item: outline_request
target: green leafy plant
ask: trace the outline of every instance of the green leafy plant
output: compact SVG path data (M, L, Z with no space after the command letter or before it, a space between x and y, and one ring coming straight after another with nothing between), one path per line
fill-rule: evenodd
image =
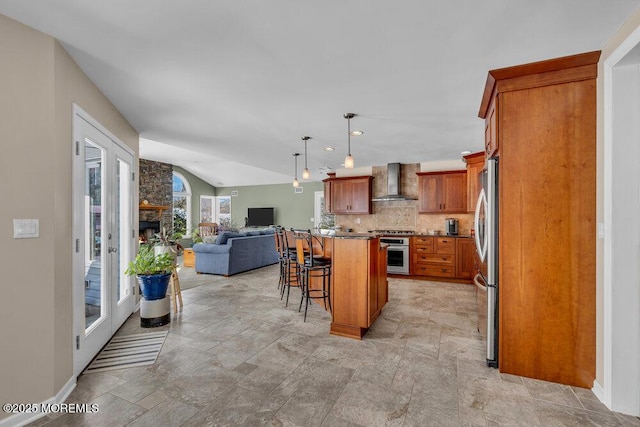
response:
M323 214L321 218L321 220L318 226L319 229L332 229L335 225L335 216L333 215L329 215Z
M134 260L130 262L126 271L125 274L142 276L149 275L164 274L171 273L175 261L174 260L169 253L163 253L156 256L153 245L141 245L139 251Z
M194 244L197 243L203 243L203 239L198 229L197 228L193 230L191 237Z
M148 240L155 245L169 246L176 243L171 238L172 231L167 231L166 227L162 227L159 233L156 233Z
M219 233L223 231L231 231L236 232L240 229L238 225L233 221L229 218L221 218L218 227L218 231Z

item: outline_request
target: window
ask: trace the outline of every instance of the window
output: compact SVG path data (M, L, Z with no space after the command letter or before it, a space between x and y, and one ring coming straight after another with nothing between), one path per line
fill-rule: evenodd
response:
M204 196L200 196L200 222L214 222L223 228L228 228L231 224L231 198L228 196Z
M217 196L216 199L216 222L223 228L227 228L231 227L232 223L231 218L231 196Z
M191 191L190 186L186 178L181 174L174 171L173 174L173 233L185 236L189 235L191 228Z
M200 195L200 222L207 223L211 223L215 222L215 196L208 196Z

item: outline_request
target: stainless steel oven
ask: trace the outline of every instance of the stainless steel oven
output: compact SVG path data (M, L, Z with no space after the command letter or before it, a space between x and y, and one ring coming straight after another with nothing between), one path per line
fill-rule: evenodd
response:
M405 237L392 237L386 236L380 238L380 242L388 244L387 273L409 275L409 238Z

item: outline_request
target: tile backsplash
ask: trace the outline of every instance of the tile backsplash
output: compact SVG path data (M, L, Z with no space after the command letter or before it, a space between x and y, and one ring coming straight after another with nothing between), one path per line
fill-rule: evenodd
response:
M365 232L369 230L401 230L414 231L418 233L426 233L430 230L439 230L444 234L446 218L457 218L459 222L459 235L468 235L473 227L473 214L418 214L418 200L373 202L373 213L369 215L336 215L336 224L346 228L350 228L357 232ZM421 167L417 164L403 164L401 168L400 181L400 193L410 197L418 198L417 174ZM387 179L386 166L380 167L374 166L373 171L373 197L385 195L387 191Z
M369 215L336 215L336 224L346 228L351 228L356 232L365 232L369 230L402 230L413 231L426 234L430 230L439 230L444 234L446 218L457 218L459 222L459 235L468 235L473 227L474 214L418 214L417 201L397 201L393 202L373 202L373 213Z

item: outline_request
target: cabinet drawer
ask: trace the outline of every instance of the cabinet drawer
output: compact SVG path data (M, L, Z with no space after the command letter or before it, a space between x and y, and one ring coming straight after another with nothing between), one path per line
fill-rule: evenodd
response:
M414 254L413 262L419 264L423 264L425 263L439 265L455 265L455 257L450 254Z
M435 253L440 254L455 254L455 238L449 238L444 237L440 238L437 238L435 242Z
M433 246L434 241L434 237L421 236L417 236L415 237L414 238L414 244L417 245L428 245Z
M418 245L420 246L415 246L414 253L417 254L433 253L433 245Z
M447 277L451 278L455 276L455 267L449 266L442 266L423 264L415 264L414 267L414 274L424 276Z

